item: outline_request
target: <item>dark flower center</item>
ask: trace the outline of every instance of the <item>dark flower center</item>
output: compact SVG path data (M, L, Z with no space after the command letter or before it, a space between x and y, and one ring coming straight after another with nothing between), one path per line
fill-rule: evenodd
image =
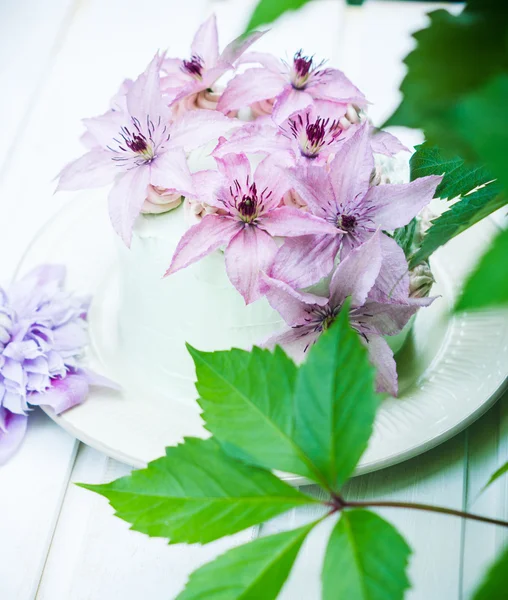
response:
M323 147L332 143L337 139L342 131L342 129L338 121L332 121L330 124L330 118L324 119L318 116L314 122L310 121L308 112L304 119L301 114L295 117L289 119L289 127L294 138L299 141L300 148L302 155L308 158L316 158Z
M242 199L238 205L238 210L242 216L247 218L251 218L255 215L257 203L255 199L247 195L243 195Z
M123 126L119 133L119 138L112 138L118 147L106 146L113 152L133 152L138 156L134 158L137 166L151 162L156 158L154 137L155 128L161 124L161 120L155 125L147 115L146 125L144 134L139 120L135 117L131 117L132 126ZM132 159L128 156L118 156L116 155L111 158L120 165ZM166 129L165 125L162 134L166 134ZM170 139L168 133L166 139Z
M353 231L357 223L356 217L352 215L342 214L337 216L337 221L336 223L337 227L347 232Z
M201 80L204 65L203 60L199 55L192 55L190 60L183 60L183 64L182 69L189 74Z
M318 70L322 66L323 62L316 64L313 57L302 56L302 50L300 50L294 55L291 79L292 86L296 89L300 90L305 88L312 74Z
M126 144L133 152L141 153L145 152L148 148L147 140L143 134L134 133L130 139L126 139Z

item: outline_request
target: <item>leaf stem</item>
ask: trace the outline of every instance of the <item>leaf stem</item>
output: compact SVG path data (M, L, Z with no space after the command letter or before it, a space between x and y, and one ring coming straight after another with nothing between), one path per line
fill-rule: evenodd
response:
M495 519L454 509L424 504L418 503L395 502L389 501L348 501L340 498L342 504L341 508L356 508L363 507L368 508L372 507L387 508L400 508L432 512L454 516L462 518L501 526L508 527L508 522L503 520Z

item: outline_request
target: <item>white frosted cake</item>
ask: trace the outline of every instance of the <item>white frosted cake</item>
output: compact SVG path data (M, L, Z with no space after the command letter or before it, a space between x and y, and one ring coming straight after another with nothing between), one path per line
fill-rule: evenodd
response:
M163 215L145 215L139 218L134 231L131 248L127 248L119 241L118 245L120 260L120 289L119 332L122 350L142 373L146 373L157 387L174 391L183 387L187 393L189 381L194 382L194 366L185 346L186 342L201 350L210 351L235 347L249 349L255 344L260 343L285 325L278 313L272 309L264 297L248 306L229 280L225 269L223 252L217 251L200 261L169 277L163 277L179 240L189 226L183 205Z
M238 39L219 52L215 19L211 17L198 30L186 60L157 54L136 81L125 81L105 114L85 121L87 154L67 165L60 175L59 189L79 189L110 184L109 210L112 226L118 236L120 291L118 326L122 352L139 375L162 392L193 398L194 366L185 346L186 342L204 352L278 344L297 361L304 360L307 350L333 323L347 300L351 297L350 324L361 338L378 373L377 389L397 396L397 374L393 354L400 345L415 313L427 304L432 278L427 265L417 265L421 272L409 271L418 213L430 203L441 177L427 176L408 183L394 183L392 158L406 149L396 137L373 127L366 114L368 99L342 72L298 51L289 62L261 52L245 52L261 35L258 31ZM231 77L225 88L217 82L224 76Z

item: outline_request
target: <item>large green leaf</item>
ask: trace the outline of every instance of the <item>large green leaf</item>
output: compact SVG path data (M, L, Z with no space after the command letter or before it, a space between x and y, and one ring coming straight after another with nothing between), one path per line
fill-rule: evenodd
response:
M352 510L343 512L331 535L326 552L322 573L323 591L323 600L345 599L350 600L402 600L406 589L410 586L406 573L410 553L410 549L405 541L393 526L374 513L366 510Z
M207 428L221 443L228 453L247 462L270 469L278 469L308 477L319 482L324 479L293 438L294 422L294 389L298 369L279 347L273 352L255 347L251 352L235 349L229 351L206 353L187 346L195 362L197 378L196 387L200 396L199 402Z
M508 187L508 74L504 73L488 81L486 85L465 97L455 107L455 127L469 143L480 160L488 164L490 169L503 185L506 190Z
M253 30L262 25L270 24L286 12L289 11L297 10L310 1L311 0L260 0L256 6L248 24L246 30L246 32Z
M497 559L491 567L480 586L474 595L473 600L506 600L508 593L508 546Z
M418 46L404 59L409 70L401 86L403 97L402 103L387 124L422 128L429 143L442 147L475 161L480 162L469 141L469 137L456 130L455 112L458 101L481 86L492 77L506 69L507 59L505 43L508 11L467 11L455 16L444 10L437 10L430 14L431 23L429 27L414 34ZM468 122L469 132L475 128L474 122Z
M184 444L167 448L165 456L150 463L146 469L135 471L130 475L104 485L86 485L82 486L108 497L118 516L132 524L132 528L152 536L169 538L171 543L206 543L263 522L293 508L316 503L315 499L302 494L267 471L244 465L225 454L218 443L212 439L187 438Z
M231 549L210 563L206 564L191 575L186 587L176 600L271 600L276 598L290 571L303 542L315 523L298 529L260 538L247 544Z
M464 197L453 205L439 217L433 220L432 225L426 233L419 248L411 255L409 263L411 268L428 259L436 249L501 207L507 203L501 192L499 185L495 182L487 185Z
M508 304L508 230L504 230L496 237L492 245L485 255L481 258L475 269L467 281L462 294L459 298L455 310L459 311L484 308L504 305Z
M358 333L350 327L347 302L330 329L324 332L312 348L306 361L299 369L295 389L295 420L294 439L325 477L330 488L337 491L351 475L367 446L380 398L374 391L375 370L370 364L367 351L361 342Z
M415 152L410 160L411 180L430 175L444 175L443 179L437 188L435 198L451 199L468 194L477 187L485 184L494 179L483 166L465 164L463 159L456 157L449 158L437 147L432 147L427 144L423 144L415 147Z

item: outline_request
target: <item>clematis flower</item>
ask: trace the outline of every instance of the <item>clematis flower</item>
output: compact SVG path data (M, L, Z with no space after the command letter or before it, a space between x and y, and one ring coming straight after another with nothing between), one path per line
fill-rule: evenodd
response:
M260 297L259 273L267 268L278 248L273 236L284 236L288 237L323 232L333 236L338 234L334 225L323 223L320 219L293 208L279 206L286 188L284 179L280 177L278 171L267 167L262 161L252 177L249 161L244 154L232 155L217 160L218 171L200 172L201 182L199 187L206 195L201 198L206 204L218 209L218 213L205 215L200 222L189 229L180 240L166 275L171 274L195 262L218 248L225 246L225 263L229 278L248 304Z
M278 125L271 120L261 120L248 123L238 129L227 140L223 139L213 152L214 156L219 158L229 153L258 153L272 156L274 161L282 167L295 166L299 162L305 165L311 163L324 164L336 153L343 142L351 137L362 126L369 127L371 148L373 153L380 153L392 156L406 149L399 140L387 132L377 131L370 124L364 125L348 123L346 127L343 123L344 118L335 119L319 116L314 106L291 115L283 124Z
M298 291L281 281L265 276L263 281L265 294L271 306L279 312L290 328L272 337L264 345L270 347L281 345L298 363L303 359L307 350L334 321L341 309L347 297L351 297L350 324L359 333L369 352L370 360L377 369L377 390L397 395L397 373L392 351L383 336L398 334L411 317L420 308L429 304L431 300L407 299L406 303L381 303L371 298L370 294L379 276L382 264L381 239L383 235L378 231L365 243L351 252L336 268L330 282L328 297Z
M216 109L218 97L213 98L209 92L219 78L234 68L234 64L246 49L262 36L264 32L254 32L245 37L241 36L232 42L219 55L219 49L216 17L213 15L202 24L198 30L191 45L191 55L189 59L183 60L175 58L166 58L162 64L162 70L165 74L162 80L163 91L168 97L172 106L178 105L181 100L190 96L195 97L191 104L187 103L185 107L190 108L194 106Z
M288 64L271 55L262 53L252 53L242 58L242 62L258 63L263 66L251 68L233 78L228 84L218 104L218 109L225 113L274 98L272 117L277 123L281 123L294 113L313 105L321 112L329 111L332 104L339 117L346 113L348 104L354 104L362 107L366 105L365 97L349 80L341 71L331 68L323 68L323 62L317 63L313 57L304 56L301 50L294 55L292 63Z
M126 111L114 110L94 119L88 119L85 124L95 144L86 154L64 168L59 177L59 190L72 190L97 187L110 183L114 183L109 196L110 217L115 230L122 238L126 244L130 244L134 224L147 198L147 190L149 185L168 193L183 195L193 192L191 175L187 164L186 153L206 143L227 131L233 126L232 120L214 111L199 110L186 114L176 122L170 122L170 113L161 96L159 73L161 58L157 54L146 70L129 88L126 94Z
M0 464L6 462L19 446L26 430L27 416L30 406L44 405L52 407L57 414L85 401L90 386L118 387L106 378L80 366L78 360L87 342L86 321L88 299L75 297L63 291L64 267L45 265L34 270L10 288L8 293L0 289Z
M364 123L350 139L341 145L328 169L311 166L304 170L293 169L292 174L288 176L292 187L306 204L308 211L325 224L334 224L341 232L337 235L313 235L287 240L279 250L269 273L273 277L284 281L294 287L303 288L314 284L331 272L336 258L340 251L343 257L369 239L378 228L388 231L404 226L430 202L442 177L436 176L423 177L407 184L390 184L371 186L370 180L374 165L368 125ZM393 239L386 235L382 245L387 254L395 254L400 250Z

